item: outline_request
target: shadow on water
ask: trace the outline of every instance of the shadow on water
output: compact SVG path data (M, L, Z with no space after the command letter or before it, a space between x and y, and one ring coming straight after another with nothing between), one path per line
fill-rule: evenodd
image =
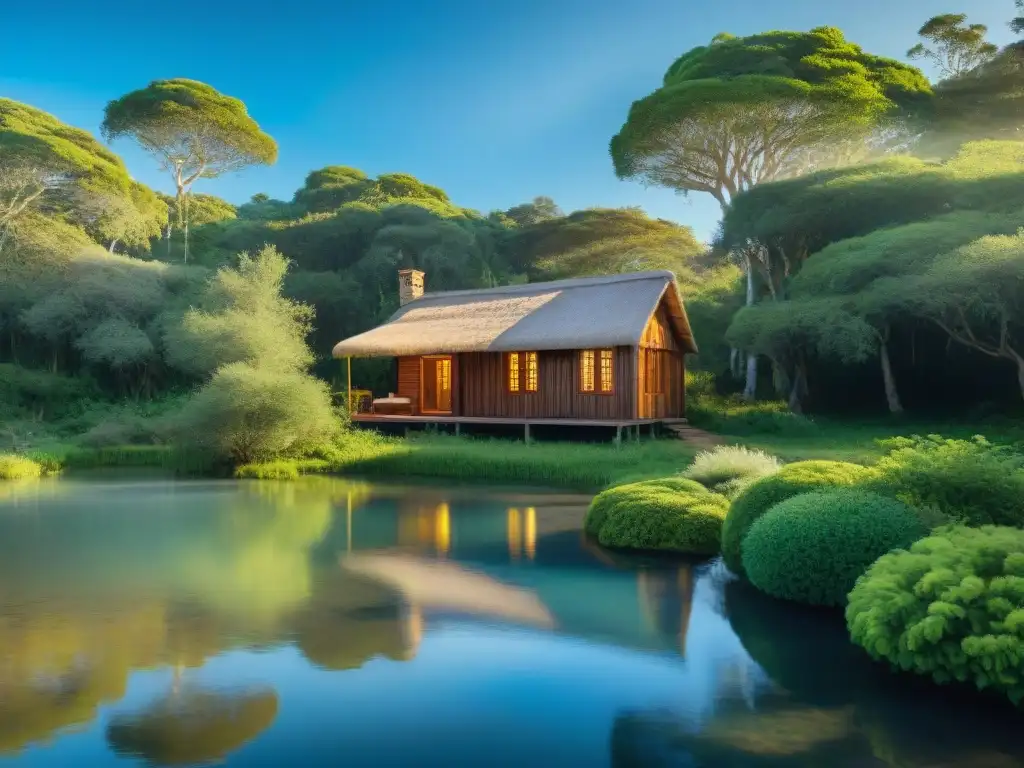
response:
M695 723L668 710L634 710L621 712L615 719L610 740L611 763L618 767L657 768L673 766L757 768L895 766L902 768L1009 768L1024 765L1024 718L1005 701L969 690L939 687L916 676L895 673L871 660L849 642L841 613L806 608L765 597L743 582L733 581L724 586L724 606L731 626L750 657L768 678L749 701L723 699L710 722Z
M0 498L0 760L27 765L105 765L127 756L154 765L207 763L332 765L341 759L359 765L835 766L992 767L1024 765L1019 714L1000 703L891 674L849 645L841 617L778 603L722 576L714 564L661 557L633 557L599 548L580 533L587 497L506 489L378 486L321 477L297 483L103 479L19 486Z

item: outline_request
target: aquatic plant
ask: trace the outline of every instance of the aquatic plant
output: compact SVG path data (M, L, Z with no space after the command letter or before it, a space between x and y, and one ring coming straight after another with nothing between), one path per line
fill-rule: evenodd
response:
M824 488L853 486L865 483L876 476L874 470L855 464L833 461L804 461L787 465L777 472L757 480L742 491L732 503L722 531L722 552L726 565L735 573L743 575L741 544L754 522L776 504L799 494Z
M979 435L969 440L949 439L936 435L893 438L881 443L889 452L876 463L880 474L879 481L898 498L918 507L932 507L957 522L972 526L993 524L1024 527L1024 455L1007 448L994 445Z
M893 552L880 558L860 579L850 594L845 616L852 640L876 659L888 661L893 667L926 675L938 683L962 682L1005 694L1018 706L1024 699L1024 531L1002 526L963 527L953 525L917 542L906 551Z
M758 589L775 597L811 605L843 606L856 581L876 559L893 549L908 546L926 534L926 529L914 510L900 501L858 489L839 489L801 494L776 504L752 524L742 544L743 567L750 582Z

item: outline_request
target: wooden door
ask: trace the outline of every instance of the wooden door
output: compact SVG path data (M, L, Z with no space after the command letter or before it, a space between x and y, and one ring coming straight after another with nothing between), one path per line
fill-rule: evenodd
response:
M425 356L421 358L421 410L425 413L452 413L452 356Z

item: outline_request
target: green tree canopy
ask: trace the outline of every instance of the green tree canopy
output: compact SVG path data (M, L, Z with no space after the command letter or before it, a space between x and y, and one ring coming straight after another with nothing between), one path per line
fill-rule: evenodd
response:
M508 209L504 214L507 218L519 226L526 226L548 220L558 218L565 215L552 198L544 196L538 196L528 203L521 204Z
M907 51L907 56L912 59L927 59L935 65L943 79L962 76L995 56L999 50L997 46L984 40L989 28L982 24L966 24L967 15L950 13L933 16L918 30L918 35L933 47L926 47L925 42L919 42Z
M153 81L145 88L133 91L107 104L102 129L103 135L109 140L125 137L132 138L158 159L163 169L170 173L175 184L179 225L188 223L185 194L199 178L211 178L255 164L271 164L277 160L277 144L248 114L242 101L220 93L210 86L197 81L179 78ZM185 257L187 261L187 228Z
M372 183L364 172L358 169L346 166L329 166L312 172L307 175L304 186L295 193L294 202L312 213L317 213L335 210L346 203L354 202L362 196Z
M769 32L742 38L719 36L711 44L688 51L667 70L662 87L632 106L626 123L610 144L617 175L688 192L706 192L725 206L732 196L757 184L815 165L814 154L829 154L828 147L845 139L862 137L888 115L921 106L930 96L930 86L922 74L911 66L866 53L835 28L823 27L807 32Z
M0 97L0 247L9 230L17 220L33 210L60 215L85 228L94 239L107 245L113 240L129 241L134 245L143 245L166 218L166 209L151 190L133 181L120 158L102 145L89 133L62 123L55 117L36 108Z
M234 219L238 217L238 209L231 203L214 195L201 193L195 194L188 193L187 198L188 218L190 225L197 226L214 222ZM169 213L175 220L179 219L179 213L176 198L165 195L160 195L168 207Z

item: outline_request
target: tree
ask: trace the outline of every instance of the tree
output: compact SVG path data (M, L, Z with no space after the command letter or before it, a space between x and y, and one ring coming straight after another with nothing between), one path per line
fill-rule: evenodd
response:
M277 160L277 145L248 114L244 105L240 100L221 94L209 85L192 80L178 79L152 81L146 88L134 91L107 104L101 131L108 140L131 137L159 160L163 169L171 174L176 190L178 223L185 231L185 263L188 258L188 192L195 181L201 178L212 178L256 164L271 164Z
M662 88L632 105L626 123L610 143L616 175L678 190L711 194L726 211L732 198L757 184L838 161L836 148L863 147L864 139L889 117L924 103L930 95L930 86L922 74L913 67L866 53L845 39L838 29L823 26L808 33L772 32L741 38L721 34L709 45L696 48L681 56L667 71ZM754 304L754 267L750 249L743 250L748 279L747 304ZM746 396L753 397L756 380L756 357L748 361Z
M335 210L343 205L360 199L372 183L364 172L358 169L346 166L328 166L319 170L310 172L307 176L303 187L295 193L293 202L311 213L319 213Z
M1022 15L1016 17L1009 22L1009 26L1014 33L1019 34L1024 34L1024 0L1015 0L1015 5L1018 11L1022 13Z
M538 196L531 201L511 208L504 212L505 216L519 226L525 226L564 216L563 212L550 197Z
M250 202L257 205L269 202L271 197L265 193L256 193L250 197Z
M991 357L1009 361L1015 366L1020 394L1024 399L1024 290L1024 228L1015 235L991 235L975 241L939 258L926 273L916 280L902 286L911 298L911 306L916 313L936 324L954 341Z
M336 435L338 428L326 384L306 373L314 357L304 341L311 328L312 310L281 296L289 263L269 245L254 255L240 254L236 268L221 268L211 280L199 308L190 309L168 336L168 358L182 369L213 375L187 404L172 427L181 443L198 447L237 464L268 459L281 454L298 455L318 447Z
M966 24L966 14L943 14L930 18L919 30L917 34L934 47L927 47L920 41L906 52L909 59L927 59L934 63L943 79L963 76L994 57L999 52L997 46L984 40L988 29L984 24Z
M0 97L0 250L18 222L35 210L68 217L73 222L88 225L105 216L135 220L162 215L149 190L132 181L122 161L87 132L62 123L53 116L27 105Z

